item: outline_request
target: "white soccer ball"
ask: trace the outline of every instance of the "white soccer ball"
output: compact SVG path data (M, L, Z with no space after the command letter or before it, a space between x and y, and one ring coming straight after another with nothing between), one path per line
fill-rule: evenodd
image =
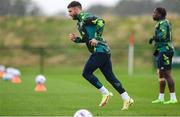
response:
M5 73L2 78L4 80L11 80L13 77L13 75L11 74Z
M7 75L8 74L10 74L14 75L14 72L16 69L12 67L8 67L6 70Z
M16 76L20 76L21 74L20 70L18 69L14 69L13 73L15 77Z
M44 84L46 80L45 76L41 75L37 75L39 76L36 76L35 81L37 84Z
M1 72L5 72L6 69L4 65L0 65L0 70Z
M93 116L90 111L89 111L85 109L81 109L76 112L75 113L73 117L93 117Z

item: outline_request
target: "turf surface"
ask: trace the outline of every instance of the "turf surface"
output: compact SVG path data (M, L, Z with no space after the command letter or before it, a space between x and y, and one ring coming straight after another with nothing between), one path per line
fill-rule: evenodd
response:
M151 101L157 97L158 93L158 82L155 74L150 70L143 70L137 71L135 75L131 76L128 76L125 71L121 70L118 68L114 69L117 76L121 81L125 88L135 101L135 104L127 111L121 111L122 101L119 95L103 77L99 71L95 73L107 88L115 94L110 100L106 107L102 108L98 107L101 97L100 93L85 80L81 77L81 71L82 67L50 67L49 69L45 69L45 73L44 74L47 78L46 86L47 88L47 92L41 93L34 92L35 84L34 78L38 73L36 69L28 68L21 68L22 74L21 78L23 83L19 84L12 84L11 82L0 79L0 116L25 116L29 115L31 116L35 115L42 116L72 116L74 112L79 109L83 108L87 109L92 112L94 116L156 116L171 116L180 115L179 106L180 108L180 103L167 105L159 104L151 104ZM176 86L176 90L178 100L180 100L180 87L179 70L174 70L173 75L175 80ZM168 100L169 96L168 90L166 87L166 92L165 99Z

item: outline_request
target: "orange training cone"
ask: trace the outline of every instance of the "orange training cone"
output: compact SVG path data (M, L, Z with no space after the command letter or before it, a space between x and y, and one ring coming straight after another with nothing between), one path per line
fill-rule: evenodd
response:
M0 78L4 78L3 77L5 73L6 69L4 65L0 65Z
M15 84L20 84L22 82L20 78L16 76L17 77L12 78L11 82Z
M36 84L35 91L39 92L43 92L47 90L44 84L46 80L45 76L41 75L37 75L39 76L36 76L35 80Z
M35 91L38 92L45 92L47 90L45 86L43 85L45 84L37 84L35 88Z
M0 78L4 78L3 77L5 73L4 71L0 71Z

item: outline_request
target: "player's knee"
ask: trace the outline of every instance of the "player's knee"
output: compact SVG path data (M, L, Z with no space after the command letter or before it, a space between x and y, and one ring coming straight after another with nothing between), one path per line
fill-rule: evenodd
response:
M85 79L87 77L87 73L85 72L83 72L82 75Z
M83 71L82 76L87 79L91 74L89 72Z
M165 82L165 78L159 78L159 82Z
M165 76L167 79L171 79L172 78L170 73L171 72L167 71L165 72Z
M165 72L162 70L159 70L158 72L160 80L161 79L165 78Z

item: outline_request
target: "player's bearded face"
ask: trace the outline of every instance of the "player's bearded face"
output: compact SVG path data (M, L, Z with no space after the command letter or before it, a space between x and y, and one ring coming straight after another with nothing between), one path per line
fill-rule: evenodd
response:
M153 16L153 20L158 21L160 18L159 13L155 10L154 9Z
M77 20L78 12L77 14L77 9L75 8L69 8L68 10L70 18L71 16L73 20Z

